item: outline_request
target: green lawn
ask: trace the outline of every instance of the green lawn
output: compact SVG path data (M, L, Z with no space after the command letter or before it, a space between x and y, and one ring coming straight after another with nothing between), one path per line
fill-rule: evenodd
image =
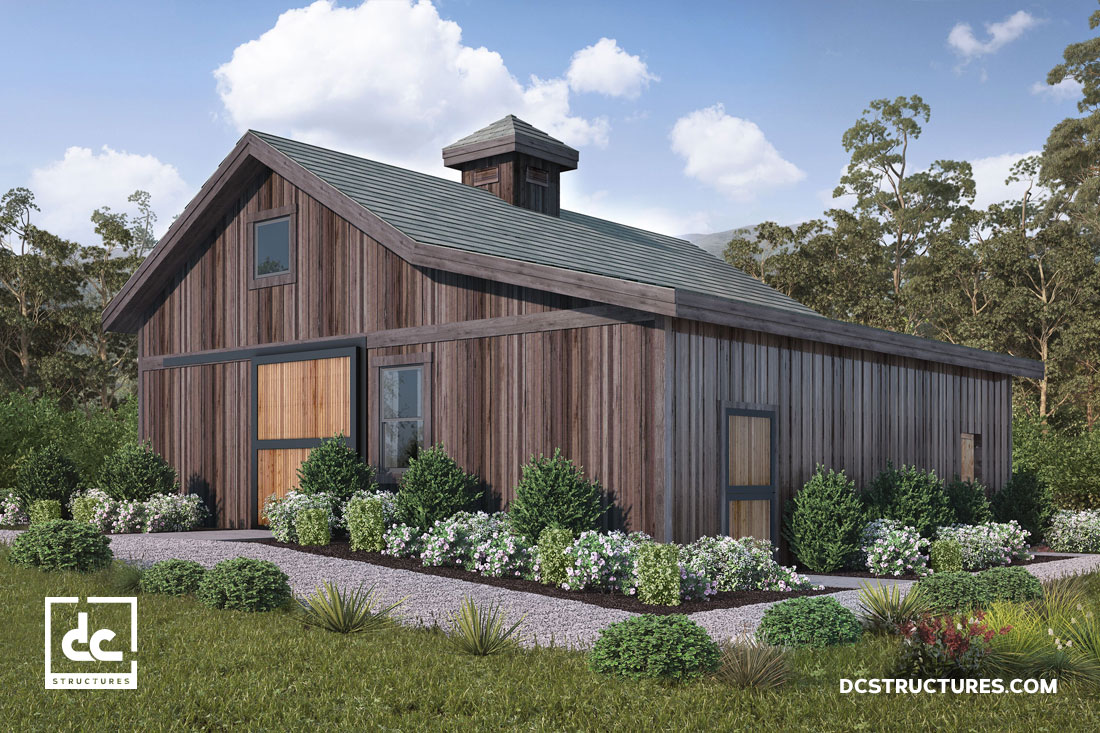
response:
M251 614L208 610L192 600L150 596L139 597L139 683L136 691L46 691L43 686L43 598L48 595L118 595L105 575L48 574L12 567L0 558L0 726L6 730L324 730L728 730L732 729L845 731L916 730L1065 731L1100 729L1100 702L1094 694L1064 685L1057 696L840 695L837 682L840 677L886 676L893 653L889 641L872 640L853 647L798 655L795 681L776 693L743 692L710 680L677 687L604 678L589 672L583 654L554 650L517 651L489 658L472 658L453 651L439 632L398 628L351 637L305 628L289 613Z

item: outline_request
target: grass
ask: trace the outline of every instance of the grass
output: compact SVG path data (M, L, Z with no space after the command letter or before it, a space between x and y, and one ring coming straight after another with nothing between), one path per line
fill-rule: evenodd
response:
M840 695L838 679L886 675L893 662L895 639L872 636L855 646L791 653L791 682L775 691L738 690L714 679L679 686L600 677L589 671L584 654L556 649L515 649L490 657L473 657L454 651L443 632L395 627L370 634L338 635L304 626L292 612L255 614L207 609L188 597L139 596L139 679L136 691L47 691L43 689L43 596L113 594L110 575L45 574L0 563L0 716L5 728L42 731L383 729L390 730L768 730L865 731L919 730L1060 731L1100 729L1100 702L1092 692L1065 684L1056 696Z

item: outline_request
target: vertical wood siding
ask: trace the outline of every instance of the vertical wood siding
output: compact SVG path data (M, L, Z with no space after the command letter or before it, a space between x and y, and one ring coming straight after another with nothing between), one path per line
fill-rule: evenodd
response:
M1007 481L1011 455L1011 380L1007 376L690 321L672 320L668 339L671 394L668 428L671 445L668 496L672 506L672 538L680 542L720 532L720 485L724 448L721 444L720 401L775 405L778 410L778 491L781 504L806 482L818 464L846 472L860 489L890 462L932 469L947 480L962 471L960 444L963 432L982 435L974 462L982 466L984 483L996 491Z

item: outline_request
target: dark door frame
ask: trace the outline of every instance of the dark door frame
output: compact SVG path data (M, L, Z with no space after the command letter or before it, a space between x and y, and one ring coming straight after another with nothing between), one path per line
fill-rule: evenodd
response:
M258 440L258 369L259 365L344 357L349 357L350 401L350 434L344 438L347 445L363 455L361 422L362 416L359 404L359 386L362 380L359 371L359 348L354 346L306 351L293 351L270 354L255 355L251 360L250 452L250 526L258 527L258 452L262 449L279 449L312 448L321 444L325 438L276 439Z
M729 504L734 500L769 500L771 505L770 516L771 542L775 548L779 545L779 504L777 471L778 465L778 405L723 401L720 412L720 432L722 443L722 463L719 495L721 502L721 534L728 537L730 530ZM729 420L731 416L765 417L770 419L770 486L731 486L729 471Z

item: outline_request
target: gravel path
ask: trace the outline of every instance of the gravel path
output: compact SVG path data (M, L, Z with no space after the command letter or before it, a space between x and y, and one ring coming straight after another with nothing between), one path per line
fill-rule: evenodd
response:
M528 644L551 645L582 649L591 646L601 628L634 614L593 606L585 603L364 563L327 557L255 543L157 537L153 535L137 534L111 536L111 547L117 557L143 566L168 558L192 559L209 568L221 560L237 557L249 557L273 561L285 571L296 594L311 592L321 581L330 580L343 587L375 586L380 599L391 603L404 598L402 622L409 625L447 625L447 619L467 595L479 603L498 603L511 619L526 614L524 626ZM718 642L754 632L770 603L694 613L691 618L702 625ZM1040 580L1084 572L1100 567L1100 555L1090 555L1027 566ZM858 590L833 594L842 605L857 610ZM0 541L9 542L19 533L0 529ZM898 584L904 589L913 583Z

